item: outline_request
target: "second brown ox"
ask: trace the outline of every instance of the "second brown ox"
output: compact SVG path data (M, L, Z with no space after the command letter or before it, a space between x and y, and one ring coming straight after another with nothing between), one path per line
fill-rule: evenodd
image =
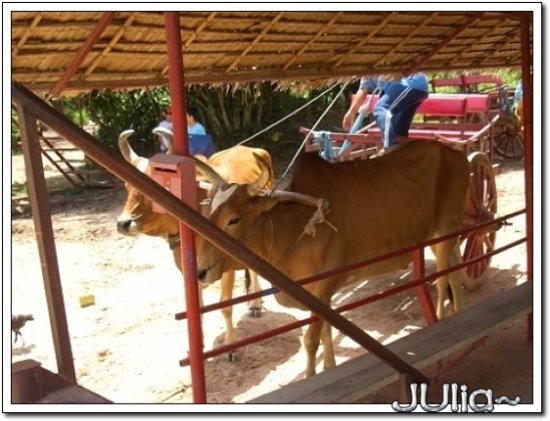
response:
M304 154L298 159L289 190L328 200L330 207L325 219L331 224L322 223L317 225L315 235L302 235L315 210L311 206L288 198L260 195L258 189L248 185L226 187L223 195L214 196L215 208L210 217L211 221L293 279L297 280L373 258L413 244L448 234L461 228L469 178L469 165L464 155L437 142L419 141L398 146L394 151L376 159L331 164L312 154ZM329 306L332 296L342 287L372 276L405 268L411 261L410 253L347 273L309 284L303 287ZM197 264L199 281L209 283L216 281L223 272L240 267L235 261L203 238L197 238ZM309 326L304 337L304 345L307 352L306 376L315 374L315 360L319 343L323 342L323 359L325 368L335 366L335 360L330 325L322 320ZM449 286L454 312L461 309L461 281L454 274L441 277L437 282L437 316L442 317ZM460 262L458 240L454 238L432 246L438 271ZM304 308L284 291L276 294L277 301L284 306Z
M135 188L127 184L128 195L122 212L117 221L117 230L124 235L134 235L139 233L166 238L173 254L176 265L181 270L181 251L179 237L179 220L168 213L158 213L154 211L152 201ZM268 176L265 180L264 188L271 188L274 181L271 158L268 152L262 149L242 146L238 146L219 152L211 156L207 161L208 168L214 168L226 182L241 184L253 182L259 178L264 168L259 166L255 156L260 156L267 166ZM150 175L149 160L136 154L129 144L128 139L134 131L128 130L121 133L118 140L119 148L124 158L141 171ZM220 301L231 299L235 281L235 270L228 270L220 273L221 283L221 294ZM229 344L237 338L232 318L232 306L221 308L226 327L225 336L225 343ZM259 316L261 309L261 301L257 299L249 302L249 311L252 316ZM257 275L250 271L253 292L260 290ZM197 181L207 181L199 171L204 165L198 160L197 165ZM208 195L204 189L198 189L198 201L199 203Z

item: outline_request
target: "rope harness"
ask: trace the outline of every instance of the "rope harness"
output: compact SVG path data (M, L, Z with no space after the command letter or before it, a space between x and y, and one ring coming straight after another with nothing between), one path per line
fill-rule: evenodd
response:
M305 235L310 235L313 239L316 235L317 231L316 225L326 223L334 232L338 232L337 228L324 217L329 213L329 202L325 199L317 199L316 205L317 208L310 219L306 224L298 237L278 260L274 265L277 266L277 264L288 256L296 247L300 241ZM271 231L271 245L269 255L270 256L273 248L274 238L273 223L270 215ZM311 206L316 206L311 204L307 204Z
M169 235L167 239L167 240L170 250L173 250L181 245L181 240L180 235L178 232L177 234Z

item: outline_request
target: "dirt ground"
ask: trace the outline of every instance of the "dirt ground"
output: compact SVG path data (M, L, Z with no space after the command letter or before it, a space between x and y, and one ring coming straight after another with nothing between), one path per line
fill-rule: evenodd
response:
M186 356L187 342L186 322L175 320L174 314L183 310L183 284L165 240L145 236L125 237L116 232L115 222L125 199L125 191L121 183L111 189L88 189L76 194L53 194L50 202L64 296L78 381L81 385L118 403L192 403L192 393L189 368L179 368L178 361ZM304 377L305 355L301 347L301 330L295 330L240 350L236 362L229 362L224 355L205 362L208 403L241 403ZM12 314L33 314L34 319L23 328L24 345L19 340L12 348L12 361L30 358L38 360L48 369L57 371L33 223L26 203L20 202L12 210ZM521 319L496 332L464 361L451 370L446 381L476 387L492 387L496 395L520 396L525 404L533 399L533 364L532 345L526 341L526 322ZM377 340L387 343L425 326L420 307L415 296L404 293L345 314ZM526 281L526 248L524 244L494 257L480 289L465 296L467 305L480 301L499 291ZM246 305L235 306L234 315L240 338L303 318L307 313L280 307L268 296L261 318L253 319L246 316ZM524 177L521 163L501 162L501 174L497 176L500 215L524 208ZM386 286L406 281L408 271L381 279L369 280L339 293L332 304L342 304L358 297L368 296ZM223 342L223 321L219 311L205 314L203 323L206 349ZM333 330L338 364L363 353L353 341ZM521 216L509 220L513 223L498 232L497 246L508 243L525 235L525 218ZM395 386L390 386L364 399L364 403L390 402L397 398ZM15 155L12 159L12 181L24 182L23 158ZM84 308L79 306L79 297L87 294L95 295L95 304ZM205 291L205 302L216 302L220 291L214 286ZM46 165L46 177L56 177L55 173ZM433 269L433 260L427 260L428 271Z

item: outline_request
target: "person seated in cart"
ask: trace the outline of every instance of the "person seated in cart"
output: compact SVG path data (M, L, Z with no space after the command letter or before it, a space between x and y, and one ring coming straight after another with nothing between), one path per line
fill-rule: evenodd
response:
M165 129L171 132L173 131L172 114L172 110L169 105L165 110L164 115L165 113L165 119L158 124L157 128ZM158 138L160 150L161 153L165 153L169 150L172 141L171 137L163 132L158 132Z
M399 81L388 79L382 76L365 76L361 78L359 88L351 104L342 121L342 128L349 132L361 106L364 102L367 94L373 93L376 89L380 89L380 98L374 109L374 117L377 125L381 131L384 148L388 148L406 139L416 111L422 102L428 97L429 83L427 76L422 73L416 73L403 78ZM342 148L336 158L343 158L347 152Z
M211 136L207 134L205 128L198 120L198 110L194 107L188 107L187 112L189 152L191 156L201 155L207 158L214 154L216 150ZM161 130L156 132L159 137L160 147L161 153L167 153L172 143L172 133L173 128L172 117L172 110L169 106L165 111L165 119L156 128L166 129L169 131Z

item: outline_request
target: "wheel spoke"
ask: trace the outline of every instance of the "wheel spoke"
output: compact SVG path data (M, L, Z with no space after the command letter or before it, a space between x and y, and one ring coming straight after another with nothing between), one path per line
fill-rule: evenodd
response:
M474 257L480 257L483 253L483 244L482 240L479 235L478 237L477 235L478 242L477 240L476 245L475 253ZM478 278L482 272L483 264L483 260L479 261L474 264L474 272Z
M472 203L475 210L477 214L477 212L481 206L481 193L479 187L479 173L475 170L472 176L471 187L472 192L471 190Z
M490 233L484 236L484 243L486 246L485 254L487 252L488 252L492 251L494 248L494 237L495 237L494 233Z
M491 164L485 154L476 152L469 157L471 167L470 192L467 202L467 220L475 223L488 222L493 219L497 209L497 194L493 171ZM490 226L479 231L473 232L464 237L463 242L466 241L463 247L463 261L467 262L473 259L479 259L470 265L466 268L467 273L473 278L478 278L486 271L490 264L491 258L484 255L493 250L494 244L495 234L489 230ZM497 145L501 152L510 153L510 136L506 133L503 135L499 136Z
M463 255L463 261L467 261L471 259L472 255L472 250L476 241L476 237L475 232L469 234L466 240L466 244Z

